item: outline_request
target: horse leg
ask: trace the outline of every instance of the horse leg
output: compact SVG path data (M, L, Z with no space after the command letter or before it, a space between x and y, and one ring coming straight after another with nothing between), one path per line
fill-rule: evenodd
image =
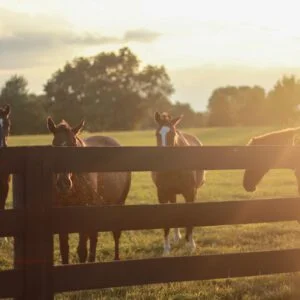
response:
M193 228L192 226L188 226L187 228L186 226L186 234L185 238L188 243L189 243L189 248L190 246L191 251L195 250L196 246L196 244L193 238ZM191 190L183 194L183 195L185 199L186 203L193 203L195 199L196 193L196 189L191 189Z
M113 234L115 245L115 255L114 260L120 260L119 253L119 240L121 235L121 231L114 231Z
M5 207L5 203L8 195L9 187L9 176L4 176L4 177L0 179L0 209L4 209Z
M88 262L95 262L96 254L96 248L97 244L98 232L94 232L89 235L90 243L90 248Z
M163 204L171 202L171 203L175 203L176 201L176 194L169 194L163 190L159 189L158 190L158 199L160 204ZM171 248L169 236L170 228L164 228L164 247L163 256L168 256L170 253Z
M9 178L8 176L4 176L4 177L0 179L0 209L5 209L5 203L8 195L9 187ZM6 237L4 237L4 241L7 242L8 242L8 238Z
M79 233L79 243L77 249L77 253L79 258L79 262L81 263L85 263L87 259L87 245L88 235L85 233Z
M174 228L174 242L177 243L179 242L182 236L181 237L180 229L178 228ZM174 194L175 195L171 195L173 196L169 198L170 203L174 203L172 204L176 203L176 195Z
M68 238L68 234L59 234L59 239L60 249L62 260L62 264L68 264L69 262L69 249Z
M300 168L297 169L296 168L294 172L296 177L298 189L298 193L300 196ZM299 222L297 223L300 223L300 219L296 220Z
M298 189L298 193L300 196L300 167L299 169L295 169L295 173L294 171L297 181Z

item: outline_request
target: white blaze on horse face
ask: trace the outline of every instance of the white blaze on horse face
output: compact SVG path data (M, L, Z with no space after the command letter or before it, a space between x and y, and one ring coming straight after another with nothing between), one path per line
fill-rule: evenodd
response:
M163 126L163 128L162 126L159 132L161 136L162 144L162 146L167 146L166 138L168 131L169 133L171 129L169 129L171 128L167 126Z

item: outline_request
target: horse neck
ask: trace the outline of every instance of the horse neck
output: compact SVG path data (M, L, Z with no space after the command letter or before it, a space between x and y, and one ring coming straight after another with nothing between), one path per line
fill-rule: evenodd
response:
M189 144L187 140L184 136L180 131L176 130L175 141L175 146L189 146Z
M82 139L76 136L76 146L79 147L86 147L86 145Z

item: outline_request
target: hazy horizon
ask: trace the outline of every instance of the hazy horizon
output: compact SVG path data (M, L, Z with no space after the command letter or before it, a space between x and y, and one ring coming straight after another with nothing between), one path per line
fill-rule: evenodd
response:
M297 59L300 52L300 36L297 31L299 20L296 9L297 1L288 0L284 3L267 3L256 0L241 3L233 0L224 2L213 0L209 2L187 0L180 3L137 0L104 0L100 2L94 0L78 1L61 1L55 0L48 2L33 0L20 1L14 0L0 0L0 86L12 75L17 74L24 75L29 82L29 90L36 93L41 92L44 84L56 70L75 57L92 55L104 51L114 51L127 45L145 64L165 65L176 90L171 100L190 103L195 110L202 111L206 109L207 101L213 89L225 85L260 85L268 91L283 74L300 75L300 63Z

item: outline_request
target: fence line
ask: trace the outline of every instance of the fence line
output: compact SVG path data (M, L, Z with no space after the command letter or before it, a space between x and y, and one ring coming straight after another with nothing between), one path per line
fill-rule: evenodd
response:
M133 230L168 227L203 226L297 220L300 212L300 198L290 198L169 205L142 205L119 207L84 207L52 208L53 198L53 173L68 171L76 172L137 171L166 171L190 169L206 169L210 170L243 169L248 167L291 168L300 167L300 147L265 146L189 147L109 147L73 148L40 146L38 147L13 147L0 150L0 173L14 173L14 210L0 211L0 236L14 236L14 270L0 271L0 297L15 297L19 299L53 299L54 293L63 291L154 283L220 278L300 271L300 249L281 250L273 251L202 256L194 257L175 257L53 267L53 234L59 232L76 232L83 228L110 232L114 229Z

